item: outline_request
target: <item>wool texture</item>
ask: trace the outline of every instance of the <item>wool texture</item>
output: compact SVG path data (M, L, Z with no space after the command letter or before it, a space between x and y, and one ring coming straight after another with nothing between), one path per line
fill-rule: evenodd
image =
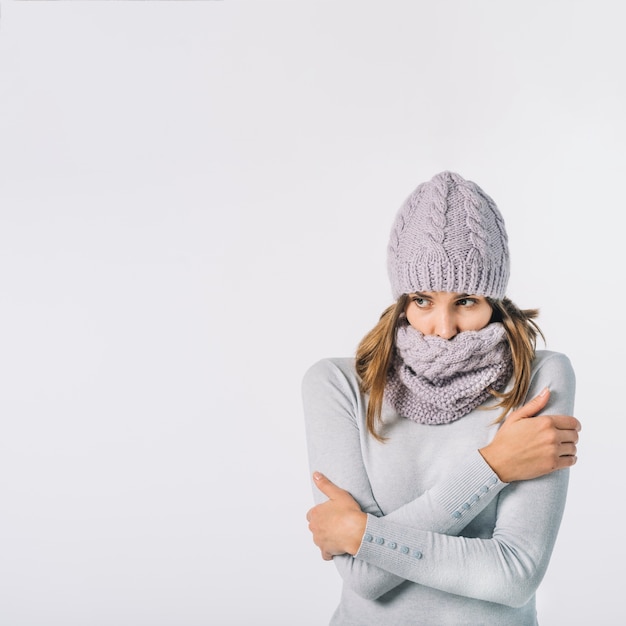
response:
M418 186L406 200L397 213L391 231L387 253L388 272L394 299L405 293L441 291L482 295L499 299L505 295L510 269L508 239L503 218L494 201L476 184L453 172L444 171Z
M391 367L385 391L385 398L402 417L426 424L446 424L463 417L490 397L490 390L501 391L509 380L513 370L511 353L505 329L501 323L492 323L477 331L463 331L448 341L435 335L424 335L405 321L397 328L395 357Z

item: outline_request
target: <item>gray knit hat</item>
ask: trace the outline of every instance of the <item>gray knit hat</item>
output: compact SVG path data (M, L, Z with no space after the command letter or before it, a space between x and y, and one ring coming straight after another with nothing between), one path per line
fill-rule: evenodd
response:
M398 211L392 229L388 249L388 272L394 298L406 293L434 291L445 291L481 295L501 299L505 294L509 273L509 254L504 220L493 200L477 185L452 172L444 171L416 188Z

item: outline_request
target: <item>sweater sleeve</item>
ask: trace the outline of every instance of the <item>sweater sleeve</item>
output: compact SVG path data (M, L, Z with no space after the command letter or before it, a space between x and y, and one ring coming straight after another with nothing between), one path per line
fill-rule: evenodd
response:
M376 566L401 578L451 593L515 607L523 606L534 594L545 573L554 547L566 500L569 470L563 469L534 480L516 482L506 488L499 496L496 524L491 539L461 537L430 531L415 525L399 524L386 517L368 516L367 528L355 559ZM572 414L575 380L568 357L554 353L542 363L540 375L535 378L529 395L533 395L546 385L552 390L548 413Z
M358 412L364 410L357 381L349 379L344 371L331 360L322 360L311 367L305 375L303 383L303 398L310 469L320 471L336 484L350 492L361 507L372 518L383 517L383 512L375 500L363 461L360 440L371 436L361 431L361 421L357 419ZM385 516L384 520L417 529L455 536L489 504L506 485L500 481L477 450L472 455L458 462L456 469L419 497ZM373 600L405 581L406 576L372 560L344 555L332 559L345 584L360 595ZM317 504L325 500L325 496L313 486L314 498Z

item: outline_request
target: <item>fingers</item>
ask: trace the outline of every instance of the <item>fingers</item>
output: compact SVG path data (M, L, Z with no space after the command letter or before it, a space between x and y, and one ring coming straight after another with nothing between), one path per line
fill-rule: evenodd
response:
M536 416L546 405L550 396L550 390L546 387L536 396L524 405L512 412L508 419L514 418L513 420Z
M346 491L337 486L324 475L317 471L313 473L314 481L319 490L331 500L337 500L344 496L351 497ZM317 505L309 510L306 515L306 518L309 523L309 527L316 510L321 505Z
M572 456L576 456L577 450L576 445L573 443L566 442L568 443L563 443L560 447L559 452L559 456L563 457L567 456L571 457Z
M561 460L563 464L563 467L570 467L576 464L577 462L577 456L575 455L571 455L569 456L565 456L561 457Z
M547 404L550 397L550 390L546 387L536 396L524 405L511 413L508 419L513 421L524 418L536 416ZM559 430L580 432L582 427L580 421L576 418L572 416L562 415L550 415L554 428ZM578 442L577 436L573 441Z
M308 511L306 515L306 519L308 523L309 529L312 533L314 530L312 524L312 519L315 514L315 507L314 507ZM318 545L320 548L320 552L323 560L327 561L332 560L334 555L325 550ZM317 543L314 536L314 542L317 546Z
M572 416L560 415L553 415L551 417L554 425L556 429L563 430L569 430L573 431L580 432L582 427L580 421L576 418Z
M313 478L316 485L319 490L330 499L335 499L341 496L345 491L330 481L326 476L319 472L313 472Z
M557 458L554 465L555 470L561 469L568 468L576 464L578 460L576 454L563 454Z
M556 444L565 443L578 443L579 438L580 424L577 419L571 416L559 415L540 415L533 419L531 423L535 425L537 432L543 432L551 437Z
M561 444L573 444L574 446L578 443L579 439L579 435L577 430L567 430L557 429L557 432L560 436L560 440Z
M556 447L558 456L576 455L576 446L579 441L580 422L575 418L571 416L557 415L543 415L538 417L533 421L544 434L546 442Z

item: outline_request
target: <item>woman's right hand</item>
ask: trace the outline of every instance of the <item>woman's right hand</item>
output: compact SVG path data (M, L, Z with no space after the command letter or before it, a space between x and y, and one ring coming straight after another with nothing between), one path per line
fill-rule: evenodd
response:
M479 451L485 460L503 482L509 482L532 479L575 464L577 459L578 432L582 429L579 420L572 416L558 415L543 415L535 417L546 405L550 396L550 391L546 388L540 394L523 406L511 413L505 420L491 443Z

